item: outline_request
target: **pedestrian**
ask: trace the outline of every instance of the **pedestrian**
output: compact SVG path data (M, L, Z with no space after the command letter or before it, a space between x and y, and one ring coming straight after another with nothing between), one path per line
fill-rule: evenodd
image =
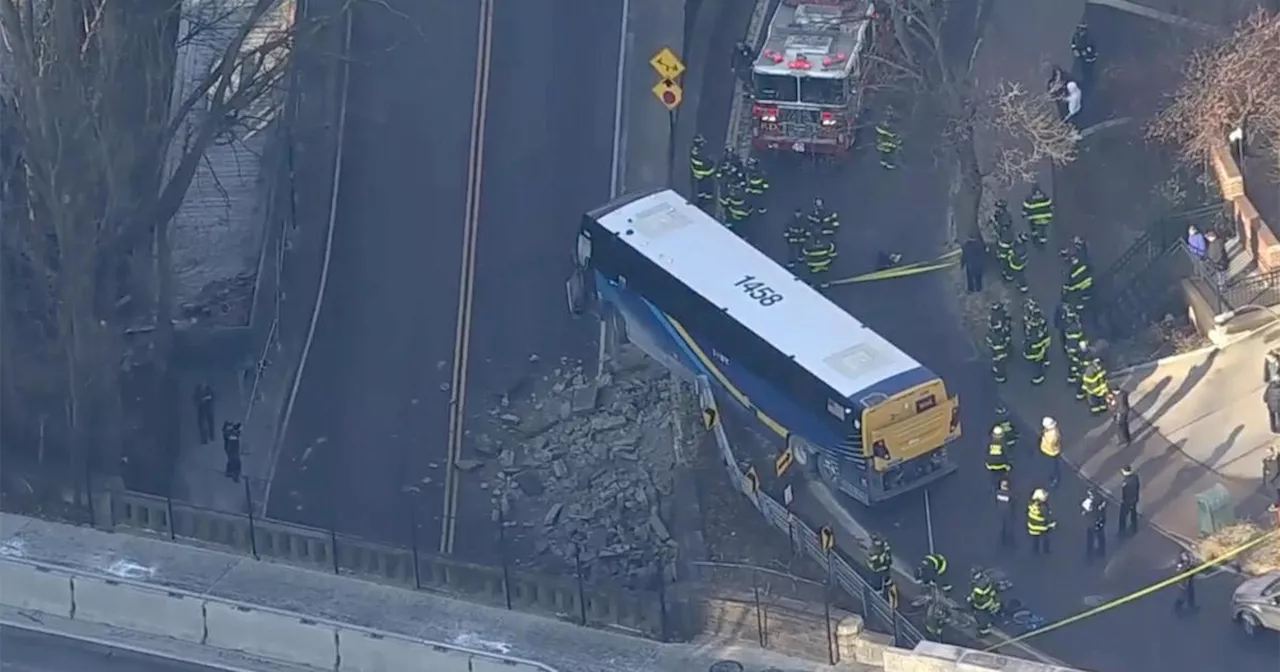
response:
M1274 434L1280 434L1280 380L1268 384L1264 390L1263 399L1267 409L1271 432Z
M1095 80L1095 69L1097 58L1097 51L1085 23L1081 23L1076 28L1071 41L1071 48L1076 64L1076 69L1080 76L1080 85L1083 89L1092 91Z
M966 282L966 290L969 294L983 291L983 276L985 267L987 250L980 234L972 234L962 246L961 251L961 263L964 271Z
M1207 242L1204 235L1193 225L1188 228L1186 243L1189 252L1197 261L1205 259Z
M193 399L195 406L199 436L201 444L206 444L213 440L215 435L215 397L213 387L206 383L198 383L195 388Z
M1269 446L1262 460L1262 485L1265 487L1272 486L1280 482L1280 457L1275 446Z
M1213 274L1215 284L1219 291L1225 289L1229 264L1229 260L1224 242L1215 231L1208 231L1205 235L1206 245L1205 258Z
M1000 523L999 543L1002 547L1011 548L1015 545L1014 527L1016 522L1016 507L1011 488L1011 481L1006 473L1001 481L996 494L996 501Z
M1027 529L1032 541L1033 552L1038 555L1042 554L1047 555L1051 553L1050 535L1056 524L1049 508L1047 491L1038 488L1034 491L1028 504L1027 515Z
M1137 508L1140 498L1140 480L1131 465L1125 465L1121 471L1122 476L1120 509L1118 519L1118 537L1136 534L1137 530Z
M240 479L242 469L241 456L241 422L224 421L222 428L222 434L226 459L225 476L236 482Z
M1058 66L1053 66L1046 86L1046 91L1050 98L1054 101L1059 113L1060 118L1065 118L1067 113L1066 100L1067 93L1066 88L1069 77L1064 69Z
M1040 442L1040 451L1049 464L1049 482L1050 488L1056 488L1060 481L1061 475L1061 435L1057 422L1051 417L1044 417L1042 421L1042 434Z
M1264 359L1264 376L1263 380L1264 384L1269 384L1274 381L1280 380L1280 355L1275 350L1267 353Z
M1185 612L1193 612L1198 609L1195 597L1195 574L1192 570L1196 568L1195 561L1188 552L1184 551L1180 553L1176 569L1177 575L1182 577L1179 583L1180 590L1174 606L1175 612L1180 615Z
M1105 531L1106 521L1107 500L1092 489L1089 489L1081 505L1083 515L1086 519L1086 560L1091 560L1095 557L1104 557L1106 553Z
M1123 445L1127 446L1131 444L1130 414L1131 410L1128 390L1119 389L1111 396L1113 419L1118 438Z
M1081 128L1081 123L1079 117L1082 105L1082 93L1079 86L1073 81L1069 81L1066 85L1066 105L1067 113L1063 120L1072 125L1078 132Z

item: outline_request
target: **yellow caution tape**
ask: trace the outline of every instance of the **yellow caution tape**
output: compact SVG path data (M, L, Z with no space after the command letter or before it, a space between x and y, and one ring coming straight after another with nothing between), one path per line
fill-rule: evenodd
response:
M1219 565L1280 535L1280 530L1274 530L1230 550L1217 557L1198 566L1109 602L1080 613L1043 626L1014 638L1004 640L983 650L991 652L1004 646L1020 643L1034 636L1041 635L1141 598L1170 586L1187 578Z
M825 288L842 285L897 278L918 275L952 267L959 263L960 250L953 250L934 260L909 264L833 281L820 284L819 288Z

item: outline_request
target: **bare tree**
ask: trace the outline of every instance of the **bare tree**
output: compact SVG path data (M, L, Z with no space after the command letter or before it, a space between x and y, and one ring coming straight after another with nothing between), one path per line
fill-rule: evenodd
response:
M209 146L247 123L256 123L289 67L296 31L316 27L294 25L292 0L220 0L189 5L168 0L0 0L6 106L3 219L5 353L23 352L4 361L8 372L26 371L10 381L29 388L5 395L6 401L30 392L60 423L79 474L93 451L108 470L117 466L122 428L120 375L126 355L123 313L146 302L157 324L151 360L164 367L171 339L168 229ZM8 409L6 420L19 421L30 409ZM177 61L177 54L205 54ZM177 49L195 43L203 49Z
M1213 147L1225 142L1227 134L1242 126L1256 138L1267 140L1276 151L1276 166L1280 169L1280 15L1259 9L1235 27L1231 33L1217 42L1194 52L1184 67L1182 83L1163 110L1147 127L1148 135L1153 139L1175 144L1186 162L1203 165Z
M974 69L982 42L981 33L991 8L991 0L978 0L973 17L951 16L952 0L878 0L877 5L883 18L879 52L871 57L887 86L911 95L925 95L943 117L945 148L953 162L959 187L954 193L958 234L962 236L979 233L982 205L988 192L1034 178L1036 168L1046 160L1061 164L1074 160L1077 136L1073 128L1059 117L1055 104L1048 95L1029 92L1019 84L1001 82L992 90L981 89ZM966 44L949 44L946 38L958 31L947 30L957 22L970 24L972 41ZM977 148L979 132L996 140L985 163Z

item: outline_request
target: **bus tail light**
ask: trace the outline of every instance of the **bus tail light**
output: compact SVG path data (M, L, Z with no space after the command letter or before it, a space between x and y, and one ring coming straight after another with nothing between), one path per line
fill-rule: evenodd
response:
M835 114L825 111L821 113L820 122L823 127L832 127L836 125L837 121Z
M754 108L755 115L760 121L768 123L776 123L778 120L778 108L756 105Z
M952 407L949 427L950 433L954 433L960 428L960 417L959 408L958 404Z
M885 460L889 460L892 459L886 444L883 440L878 440L873 443L872 449L872 453L874 457Z

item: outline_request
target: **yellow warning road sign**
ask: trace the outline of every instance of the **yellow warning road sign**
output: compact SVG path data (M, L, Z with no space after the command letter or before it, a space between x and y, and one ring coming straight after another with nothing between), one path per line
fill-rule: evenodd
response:
M686 69L686 67L677 55L668 47L664 47L653 56L649 61L652 67L663 80L673 80L680 76Z
M775 471L777 476L780 477L787 471L794 461L794 455L793 448L788 447L775 458Z
M668 110L673 111L681 104L683 97L683 92L681 87L671 79L664 79L654 86L652 90L655 96Z

